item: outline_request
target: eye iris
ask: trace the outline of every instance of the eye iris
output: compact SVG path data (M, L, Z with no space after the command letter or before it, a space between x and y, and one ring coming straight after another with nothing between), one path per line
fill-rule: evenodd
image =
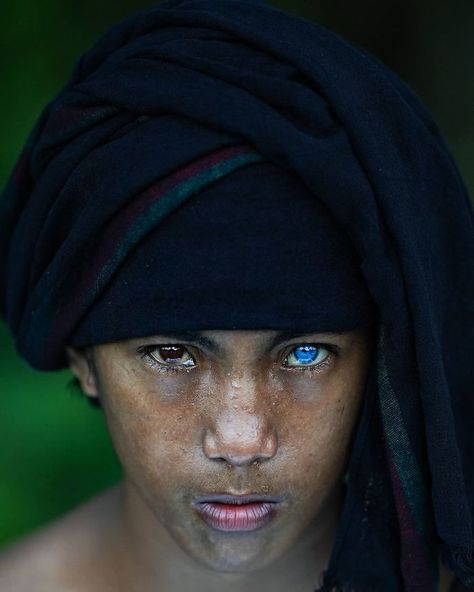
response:
M295 359L299 362L303 364L309 364L315 361L317 358L319 350L314 346L298 346L294 351Z
M175 346L163 346L159 348L160 355L165 362L175 363L181 359L184 355L185 351L183 347Z

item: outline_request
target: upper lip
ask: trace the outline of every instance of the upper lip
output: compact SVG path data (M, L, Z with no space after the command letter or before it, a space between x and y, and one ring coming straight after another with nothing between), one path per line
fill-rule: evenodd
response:
M266 495L255 494L235 495L227 493L221 494L213 494L198 496L194 499L194 504L211 503L233 504L240 505L259 502L262 503L276 503L282 501L281 497L270 496Z

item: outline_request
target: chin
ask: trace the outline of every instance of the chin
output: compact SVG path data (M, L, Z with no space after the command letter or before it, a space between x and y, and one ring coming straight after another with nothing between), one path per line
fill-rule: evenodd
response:
M184 550L203 566L212 571L224 574L241 573L249 573L258 571L277 560L280 555L269 541L255 538L255 532L250 536L244 533L228 535L213 537L201 542L197 548Z

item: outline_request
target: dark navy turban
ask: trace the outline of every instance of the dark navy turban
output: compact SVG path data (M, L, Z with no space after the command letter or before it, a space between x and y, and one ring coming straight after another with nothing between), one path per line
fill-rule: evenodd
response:
M437 566L439 555L469 589L474 589L474 545L472 515L474 508L474 379L472 369L474 334L474 223L472 209L458 172L429 114L409 89L379 62L321 27L255 0L170 0L114 26L77 64L66 86L40 115L0 202L0 305L20 354L36 368L47 370L66 366L65 345L131 337L123 312L129 310L138 332L160 330L160 323L215 323L224 327L272 328L279 323L350 328L377 318L377 348L348 469L345 506L322 590L433 592L438 589ZM189 292L169 304L167 316L145 314L186 283L186 275L173 276L181 254L192 254L192 244L202 256L186 263ZM240 275L239 292L226 300L236 276L228 272L231 261ZM269 285L253 281L268 264ZM263 244L253 262L251 248ZM193 298L198 307L191 317Z
M98 299L81 320L70 339L71 345L84 346L162 333L212 329L269 329L307 332L348 330L370 325L377 315L358 267L358 260L350 242L333 221L331 215L297 177L273 164L256 162L242 167L207 186L172 212L130 252Z

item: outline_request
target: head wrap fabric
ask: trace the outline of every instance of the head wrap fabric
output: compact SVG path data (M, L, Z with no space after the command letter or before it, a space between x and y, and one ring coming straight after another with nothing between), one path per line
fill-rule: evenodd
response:
M334 222L330 214L297 177L271 163L258 162L240 168L205 187L171 213L130 252L97 300L79 323L69 340L72 345L84 346L175 331L218 329L267 329L308 332L345 331L372 324L376 315L351 244ZM120 232L111 233L109 223L97 248L98 254L105 251L104 238L111 235L121 236ZM150 207L164 199L154 192ZM139 219L130 226L135 241ZM122 235L120 247L131 233L128 229ZM141 200L136 196L131 204L136 209ZM129 207L121 215L130 219Z
M216 180L222 167L234 167L234 157L252 160L255 154L297 175L322 203L349 237L361 261L361 270L379 313L376 375L371 378L377 397L367 397L350 464L346 504L323 589L407 591L437 590L436 565L438 551L467 587L474 587L472 510L474 506L472 360L474 332L474 219L463 183L427 111L401 81L376 60L322 28L255 0L171 0L116 25L79 61L66 87L46 108L33 131L2 198L0 220L1 310L14 334L19 352L38 368L53 369L66 364L61 351L75 323L68 317L81 318L125 256L121 251L95 268L91 291L83 292L84 270L94 265L96 239L112 217L136 198L183 167L210 158L205 172ZM164 192L151 226L193 191L184 183L177 192Z

